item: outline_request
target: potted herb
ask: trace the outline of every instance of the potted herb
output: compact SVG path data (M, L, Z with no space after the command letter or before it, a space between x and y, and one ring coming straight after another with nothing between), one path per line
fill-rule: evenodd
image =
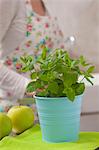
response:
M78 59L72 59L66 51L61 49L57 49L52 53L47 55L47 49L48 48L44 47L43 51L39 58L38 59L34 61L34 58L31 56L21 57L21 58L23 65L22 71L25 72L30 71L30 76L32 80L28 85L27 88L27 92L31 92L36 91L36 95L35 97L40 123L41 128L42 132L43 140L50 142L60 142L71 141L75 141L77 140L79 136L80 118L81 107L82 97L85 89L85 85L84 80L85 79L92 84L93 84L91 80L90 79L94 77L90 74L94 71L94 66L92 66L86 62L82 56ZM81 75L83 79L79 80L79 78Z

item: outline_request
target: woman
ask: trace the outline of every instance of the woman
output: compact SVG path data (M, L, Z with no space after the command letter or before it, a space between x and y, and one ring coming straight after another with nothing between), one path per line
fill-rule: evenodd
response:
M45 44L48 48L48 52L49 51L56 48L64 48L64 41L62 33L58 26L57 21L57 19L50 16L48 11L44 2L40 0L27 0L29 1L21 0L0 0L0 42L1 46L0 55L0 89L2 90L0 94L1 99L0 104L1 108L1 111L7 111L11 105L13 105L17 103L16 99L20 99L24 97L24 92L25 94L26 87L30 80L28 79L26 75L19 74L19 70L21 67L21 63L20 65L19 60L20 56L27 55L25 54L34 55L36 59L41 52L41 46ZM2 99L7 99L7 101L3 100Z

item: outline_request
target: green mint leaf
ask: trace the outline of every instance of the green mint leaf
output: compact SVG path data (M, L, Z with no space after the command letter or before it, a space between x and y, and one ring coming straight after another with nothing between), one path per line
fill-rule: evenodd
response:
M27 63L27 59L23 56L21 56L20 59L22 62L22 63L26 64Z
M27 55L27 60L30 62L34 61L33 60L33 58L30 54L28 57Z
M22 67L20 71L24 73L29 71L29 69L30 71L29 66L24 66L26 67Z
M75 93L74 89L70 87L71 88L65 88L63 92L63 93L67 94L65 95L70 99L68 100L74 101L75 97Z
M48 93L47 90L43 90L42 92L37 93L37 97L38 96L44 97L47 96Z
M48 85L48 92L49 90L52 94L53 93L57 94L59 88L57 82L53 81L54 82L50 82Z
M32 92L36 91L37 86L36 88L36 82L34 81L32 82L30 82L27 87L26 90L28 92Z
M39 76L40 80L44 81L48 81L48 79L47 74L42 74L40 75Z
M29 65L29 69L30 71L34 69L34 63L32 61Z
M66 61L67 66L71 66L72 61L68 53L66 52L64 57L65 63Z
M65 87L70 86L75 83L77 82L78 78L78 73L74 71L67 71L69 72L65 72L64 75L63 80L64 78L64 85Z
M45 60L46 59L47 49L48 48L44 47L42 53L42 59Z
M94 71L95 67L93 66L92 66L88 68L87 73L92 73Z
M82 66L86 67L86 66L90 65L88 62L87 64L83 56L80 56L80 59L79 59Z
M84 93L85 89L85 84L83 83L78 83L76 89L75 87L75 91L76 95L80 95Z
M30 76L31 78L32 79L37 79L38 75L38 73L37 72L33 72L33 74L32 72Z

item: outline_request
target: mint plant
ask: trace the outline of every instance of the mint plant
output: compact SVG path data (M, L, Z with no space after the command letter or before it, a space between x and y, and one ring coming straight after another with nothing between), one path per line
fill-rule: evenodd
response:
M23 72L30 72L30 76L32 81L28 84L27 88L27 92L31 92L36 91L36 96L49 97L67 97L70 99L68 100L74 101L75 97L75 96L83 94L85 87L84 79L85 79L93 85L91 78L93 78L92 73L94 69L94 66L92 66L86 62L83 56L82 56L77 59L73 59L70 57L68 52L62 49L56 49L54 52L47 55L47 49L45 46L44 48L41 55L39 56L37 60L36 60L31 56L29 56L21 57L22 66L23 66L21 70ZM79 78L81 76L83 77L80 81Z

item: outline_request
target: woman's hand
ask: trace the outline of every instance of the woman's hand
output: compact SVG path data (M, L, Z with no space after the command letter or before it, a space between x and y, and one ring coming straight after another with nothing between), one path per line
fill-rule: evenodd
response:
M27 96L32 97L33 97L37 94L35 93L41 92L45 89L39 89L41 88L37 89L37 91L31 92L25 92L25 96L29 97Z
M30 97L34 97L36 94L36 92L25 92L25 96L28 97L29 96Z

